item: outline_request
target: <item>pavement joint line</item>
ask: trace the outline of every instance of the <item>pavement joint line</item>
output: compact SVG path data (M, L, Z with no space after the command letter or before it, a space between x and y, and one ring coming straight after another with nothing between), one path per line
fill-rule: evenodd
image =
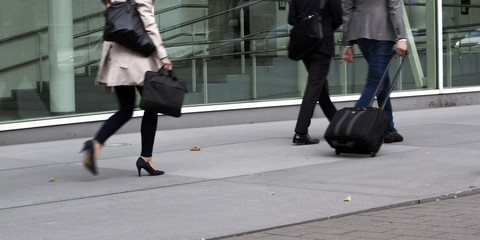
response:
M57 165L68 164L72 164L77 162L70 162L68 163L53 163L37 165L33 166L29 166L14 168L0 169L0 172L3 172L17 170L29 169L43 167L53 166Z
M231 179L247 176L252 176L258 174L265 174L263 173L281 171L286 169L276 169L276 170L260 172L256 173L251 173L233 176L222 178L208 179L197 181L176 184L164 186L154 187L125 191L111 193L105 194L88 196L61 200L44 202L24 205L10 207L4 208L0 208L0 211L7 210L23 208L35 206L47 205L50 204L66 202L87 199L104 197L131 193L138 192L160 189L173 187L190 185L200 183L210 182L217 181L228 181ZM64 165L76 164L83 161L75 161L75 162L48 164L21 168L9 169L0 170L0 172L10 170L25 169L43 167L47 166ZM293 225L302 224L300 223L295 223ZM298 169L305 166L299 166ZM319 221L318 220L311 220L313 221ZM247 184L252 184L250 183L244 183ZM276 186L281 186L280 184Z
M58 165L66 165L82 163L82 159L78 161L74 161L61 163L57 163L41 164L33 166L20 167L16 168L0 169L0 172L3 172L15 170L29 169L36 168L53 166ZM274 139L284 139L286 138L279 137L277 138L271 138L261 139L249 141L243 141L232 143L219 144L215 145L207 146L203 146L201 147L202 149L214 147L218 147L231 145L240 144L244 143L257 142ZM183 149L173 149L164 151L160 151L153 153L155 154L171 152L184 151L186 150L182 148ZM106 158L98 159L98 161L102 161L115 159L119 157L112 157L110 158ZM235 177L239 177L237 176L232 176ZM298 145L293 145L296 146Z
M242 174L244 175L231 176L223 178L206 179L202 180L175 184L163 186L146 188L133 190L123 191L111 193L81 197L52 201L38 203L15 206L3 208L0 208L0 211L7 210L23 208L35 206L39 206L44 205L59 203L74 201L86 199L98 198L102 197L118 195L131 193L147 191L152 190L169 188L174 187L191 185L201 183L211 182L218 181L227 181L225 180L246 176L250 176L253 174ZM179 175L174 175L177 176Z
M256 174L281 171L286 169L276 169L276 170L245 174L220 178L202 180L165 186L155 187L133 190L97 195L53 201L31 204L10 207L4 208L0 208L0 211L44 205L58 203L87 199L109 196L125 194L129 193L146 191L188 185L207 182L220 181L229 181L227 180L247 176L251 176ZM447 199L455 196L472 195L480 192L480 188L470 189L472 190L461 191L457 193L446 194L435 197L431 197L418 200L411 200L401 203L363 210L355 212L331 216L302 222L279 226L261 230L257 230L250 232L239 234L242 235L273 229L284 227L297 225L310 222L322 221L366 212L378 211L380 210L423 203L436 201L438 199ZM74 161L76 162L56 163L18 168L0 170L0 172L4 171L13 170L35 168L48 166L76 164L83 161ZM226 236L219 238L213 238L213 240L225 238L227 237L238 236L238 233L233 235ZM301 168L306 166L300 166L294 168ZM115 158L106 158L110 160ZM230 145L229 143L224 145Z
M324 221L332 219L336 219L359 214L379 211L384 210L416 205L428 203L438 201L456 198L457 197L463 197L478 194L480 194L480 188L476 188L464 191L460 191L455 193L439 195L435 197L431 197L415 200L411 200L399 203L378 207L371 208L363 210L356 211L319 218L300 222L282 225L261 229L239 233L216 237L210 238L206 240L220 240L228 238L236 237L240 237L246 235L254 234L276 229L294 226L310 223Z
M289 139L291 138L283 137L278 137L274 138L264 138L260 139L252 140L241 141L228 143L218 144L207 146L200 146L203 148L220 147L232 145L241 144L245 143L258 142L270 140L280 140ZM183 149L179 150L174 150L164 151L166 152L181 151L185 150Z
M175 184L166 186L154 187L132 190L117 192L98 195L87 196L61 200L44 202L40 203L30 204L10 207L4 208L0 208L0 211L7 210L23 208L35 206L39 206L44 205L59 203L75 201L79 200L97 198L111 196L125 194L139 192L152 190L159 189L174 187L182 186L199 183L221 180L222 179L208 179L204 180L191 182Z

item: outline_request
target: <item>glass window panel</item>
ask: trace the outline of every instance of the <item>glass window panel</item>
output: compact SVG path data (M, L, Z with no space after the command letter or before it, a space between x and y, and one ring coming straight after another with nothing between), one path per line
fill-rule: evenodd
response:
M461 87L478 85L480 81L480 5L478 1L458 1L448 0L443 2L443 28L444 50L444 85L446 88L451 87Z
M427 11L425 0L404 0L405 12L406 17L405 20L407 36L409 43L409 50L410 54L409 58L404 65L394 90L398 91L407 90L420 90L425 88L429 85L426 79L427 73L427 51L435 52L434 49L429 50L426 43L429 38L434 38L434 34L429 33L427 37L426 25L428 17L434 18L433 10ZM341 30L336 33L337 45L336 53L337 55L332 63L328 78L331 94L343 95L356 94L361 93L364 87L368 66L357 46L354 46L355 59L353 63L346 64L341 58L343 48L338 40L341 39ZM395 56L390 66L390 76L393 77L400 63L401 59ZM431 84L430 88L434 88L436 84ZM435 59L428 59L434 63ZM434 73L431 78L435 78Z
M250 0L157 0L155 6L155 17L177 76L187 81L189 92L185 99L185 105L202 105L226 103L276 100L298 98L302 96L307 76L303 63L289 60L286 53L291 26L287 25L288 1L274 0L256 1ZM104 19L102 6L98 0L3 0L0 12L0 103L0 123L12 121L27 121L40 118L54 118L90 114L117 110L115 94L105 94L104 86L93 85L101 54ZM479 4L471 4L466 8L459 5L459 1L444 1L444 40L445 50L451 49L450 58L445 57L445 65L452 66L445 76L445 84L449 86L478 85L478 49L474 40L480 36ZM435 40L434 32L427 30L428 22L435 18L433 1L417 0L404 0L411 42L415 48L410 48L411 56L404 68L396 90L416 90L436 87L435 45L426 43ZM353 64L346 64L341 60L342 44L342 33L340 28L335 34L337 54L332 62L328 78L332 95L360 94L365 83L366 63L359 54ZM54 11L66 11L58 8L59 4L68 4L73 11L67 20L53 21ZM72 63L71 71L59 73L57 69ZM54 41L61 35L61 44L71 44L70 48L64 49ZM62 74L74 76L59 84L58 79ZM395 59L391 68L391 74L395 69L399 59ZM62 109L61 104L73 104Z

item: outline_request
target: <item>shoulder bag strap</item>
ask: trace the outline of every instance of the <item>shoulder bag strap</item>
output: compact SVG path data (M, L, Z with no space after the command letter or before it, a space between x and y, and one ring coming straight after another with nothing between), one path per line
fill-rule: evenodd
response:
M319 8L317 12L316 11L318 20L320 23L322 20L322 15L325 5L325 4L327 0L319 0Z
M325 6L326 0L320 0L319 8L319 12L320 16L319 16L320 18L323 11Z
M305 15L307 16L305 17L301 17L303 18L301 19L306 18L312 15L318 15L319 18L321 18L321 15L324 9L326 0L319 0L319 6L318 11L316 11L310 12L306 14L303 14L300 16Z

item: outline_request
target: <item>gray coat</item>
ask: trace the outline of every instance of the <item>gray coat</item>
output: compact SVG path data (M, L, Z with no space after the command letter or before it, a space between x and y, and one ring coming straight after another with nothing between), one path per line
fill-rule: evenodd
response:
M346 46L353 45L357 39L363 39L361 38L383 41L396 41L405 38L405 30L403 18L402 4L403 4L402 0L345 0L344 4L343 25L343 44Z

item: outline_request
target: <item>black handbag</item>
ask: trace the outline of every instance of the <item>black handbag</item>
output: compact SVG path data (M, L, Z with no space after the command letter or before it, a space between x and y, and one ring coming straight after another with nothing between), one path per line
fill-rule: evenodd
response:
M309 14L301 19L293 28L290 34L290 41L288 47L288 57L293 60L297 61L301 59L320 44L323 38L323 31L321 23L321 14L324 8L325 4L325 0L320 0L319 13L313 13Z
M160 68L158 72L148 71L145 74L144 84L140 104L140 108L151 112L160 113L175 117L181 117L181 110L183 103L184 96L187 91L185 81L176 77L172 71L168 71L168 75L164 75L164 69Z
M110 41L115 42L129 49L139 53L147 57L151 55L156 49L155 45L144 29L143 23L138 12L132 2L129 0L125 2L114 2L106 9L105 14L106 23L105 24L103 37L105 41Z

